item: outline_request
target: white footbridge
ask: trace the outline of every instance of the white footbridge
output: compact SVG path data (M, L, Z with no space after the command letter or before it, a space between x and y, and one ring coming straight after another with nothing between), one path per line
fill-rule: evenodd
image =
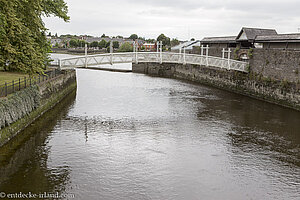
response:
M206 66L238 71L248 73L248 62L239 61L227 58L215 57L206 55L190 54L183 53L161 52L127 52L125 53L110 53L104 54L90 55L80 56L72 58L68 58L59 60L59 66L61 69L82 68L87 68L90 66L99 66L107 64L128 63L157 63L164 64L162 63L186 64L190 64L202 66Z

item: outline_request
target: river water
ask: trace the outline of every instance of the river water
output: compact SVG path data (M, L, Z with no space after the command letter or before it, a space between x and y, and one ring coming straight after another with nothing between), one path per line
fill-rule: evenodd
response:
M182 81L148 76L140 74L111 72L80 69L77 73L78 88L62 102L22 132L22 134L0 150L0 191L6 194L20 192L26 193L31 192L37 194L47 192L68 195L64 199L115 199L126 200L161 199L165 200L184 199L190 200L203 199L214 200L233 199L284 199L295 200L300 198L300 113L292 110L213 88Z

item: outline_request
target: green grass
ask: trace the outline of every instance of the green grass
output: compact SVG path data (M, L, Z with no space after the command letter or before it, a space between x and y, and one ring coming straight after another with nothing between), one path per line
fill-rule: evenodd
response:
M23 73L15 72L6 72L0 71L0 85L4 84L6 81L7 83L12 81L14 80L18 80L19 78L24 79L24 77L28 77L28 75Z

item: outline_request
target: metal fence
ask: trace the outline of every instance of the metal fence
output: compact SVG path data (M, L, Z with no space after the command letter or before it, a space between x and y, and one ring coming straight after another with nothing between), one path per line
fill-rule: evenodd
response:
M45 72L44 75L41 74L37 76L35 76L31 78L26 77L17 79L10 82L6 82L6 83L0 85L0 97L4 97L15 92L31 86L37 84L44 82L57 76L63 73L60 70L56 69L54 70Z

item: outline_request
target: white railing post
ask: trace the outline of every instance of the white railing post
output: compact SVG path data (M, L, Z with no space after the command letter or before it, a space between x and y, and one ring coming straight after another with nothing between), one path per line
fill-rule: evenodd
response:
M206 66L208 66L208 53L209 47L210 46L206 45Z
M160 41L160 63L161 65L163 61L162 54L162 41Z
M200 48L201 61L200 65L203 65L203 45L201 45Z
M87 60L87 44L85 44L85 67L86 69L88 65Z
M230 71L230 59L231 49L229 47L228 52L228 68Z
M223 48L222 51L222 61L221 68L225 67L224 59L225 57L225 48Z
M222 59L226 58L225 57L225 48L223 48L222 51Z
M110 64L113 65L113 42L111 39L110 46Z
M183 64L186 65L186 49L184 45L183 54Z
M135 41L133 44L133 50L132 59L134 63L135 61Z
M137 65L138 63L138 44L136 44L135 47L136 48L135 53L135 61Z
M62 64L61 65L61 61L62 60L58 59L58 69L61 70Z

